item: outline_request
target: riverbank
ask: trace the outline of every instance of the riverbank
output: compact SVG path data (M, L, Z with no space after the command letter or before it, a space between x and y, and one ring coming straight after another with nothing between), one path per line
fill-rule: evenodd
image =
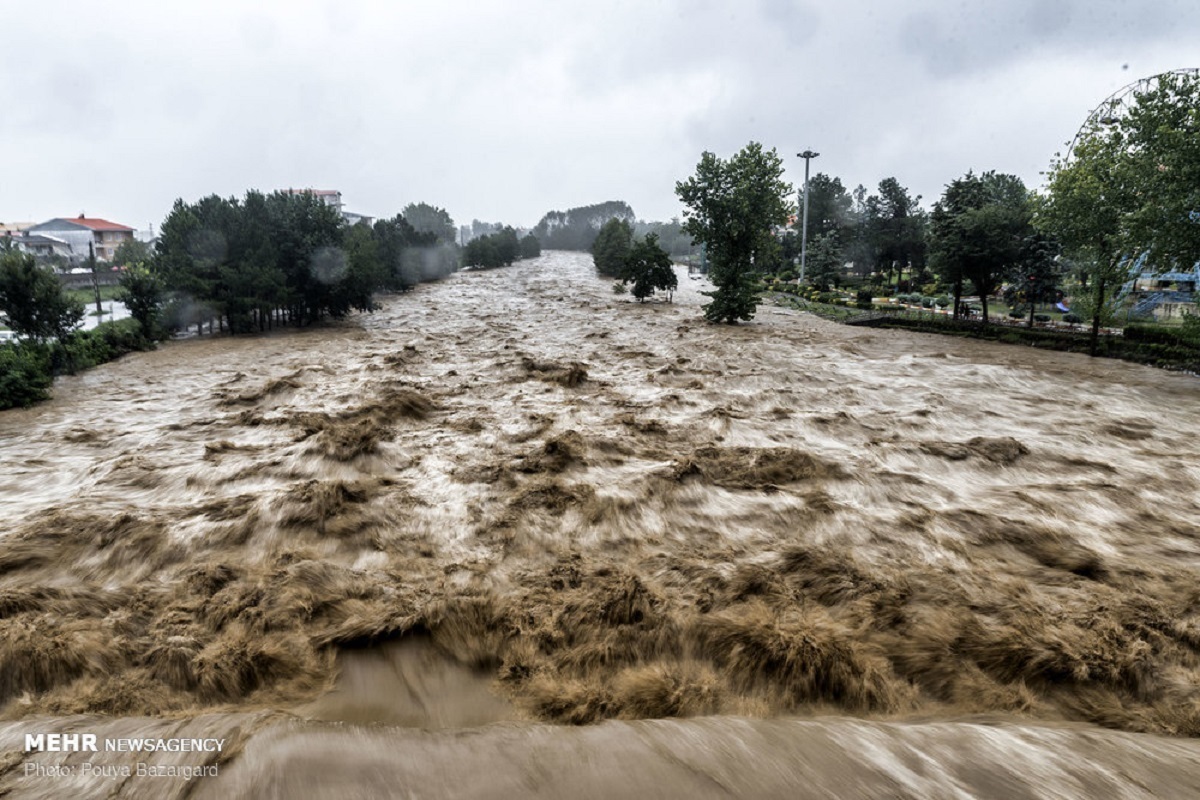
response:
M870 311L818 303L789 295L777 295L777 302L831 320L865 327L894 329L976 339L1070 353L1091 353L1090 326L1049 323L1033 328L1018 322L984 322L978 318L956 319L948 314L878 305ZM1104 329L1098 340L1095 356L1122 360L1169 370L1200 374L1200 346L1181 335L1177 329L1165 329L1160 333L1158 326L1134 325L1129 327L1139 335L1124 336L1122 329Z

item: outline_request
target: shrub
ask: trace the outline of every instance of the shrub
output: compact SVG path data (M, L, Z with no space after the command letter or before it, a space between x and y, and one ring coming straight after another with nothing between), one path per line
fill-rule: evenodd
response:
M1079 316L1072 313L1063 314L1062 321L1071 324L1080 324L1083 320Z
M15 407L26 407L47 398L52 381L49 356L46 347L27 343L0 344L0 410Z
M1144 324L1129 324L1123 330L1125 340L1168 345L1188 344L1188 338L1183 330L1160 325Z
M869 305L873 299L874 293L871 286L867 288L856 291L856 300L859 304L866 303Z
M115 359L130 352L153 349L154 343L144 336L140 323L133 318L101 324L91 331L78 332L51 346L50 358L51 370L54 375L74 373Z
M940 288L937 283L922 284L921 291L921 295L930 296L937 294Z
M1033 319L1037 322L1049 322L1052 318L1048 315L1044 314L1035 314Z
M1200 314L1184 313L1181 331L1183 339L1188 342L1195 345L1200 345Z
M619 281L612 284L612 290L613 294L618 295L623 295L627 293L628 289L627 285Z
M950 302L951 302L949 297L943 294L936 297L934 301L935 305L939 308L943 309L949 306Z
M921 306L926 309L931 309L934 307L935 299L929 296L923 296L920 301Z

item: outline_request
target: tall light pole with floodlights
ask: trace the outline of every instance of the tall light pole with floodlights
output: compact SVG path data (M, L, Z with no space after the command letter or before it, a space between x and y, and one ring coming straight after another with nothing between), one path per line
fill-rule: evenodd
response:
M806 273L806 252L808 209L809 181L809 167L811 159L818 157L819 153L810 150L806 150L796 155L805 159L805 172L803 202L802 235L802 243L800 273L800 284L804 284Z

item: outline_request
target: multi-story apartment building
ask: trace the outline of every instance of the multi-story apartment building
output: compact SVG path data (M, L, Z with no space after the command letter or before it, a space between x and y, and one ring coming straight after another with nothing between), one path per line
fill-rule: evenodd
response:
M106 220L81 215L74 218L56 218L30 227L24 232L28 235L39 234L64 241L70 246L72 257L76 259L88 258L89 254L89 245L93 248L98 261L111 261L120 244L133 239L135 229Z

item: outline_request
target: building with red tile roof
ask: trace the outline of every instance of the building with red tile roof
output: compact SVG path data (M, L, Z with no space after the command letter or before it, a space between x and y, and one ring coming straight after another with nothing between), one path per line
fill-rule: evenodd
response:
M134 239L134 229L102 218L93 218L82 215L70 218L57 218L30 227L26 230L26 234L41 234L63 240L69 244L72 258L80 260L90 257L89 247L93 250L98 261L111 261L121 243Z

